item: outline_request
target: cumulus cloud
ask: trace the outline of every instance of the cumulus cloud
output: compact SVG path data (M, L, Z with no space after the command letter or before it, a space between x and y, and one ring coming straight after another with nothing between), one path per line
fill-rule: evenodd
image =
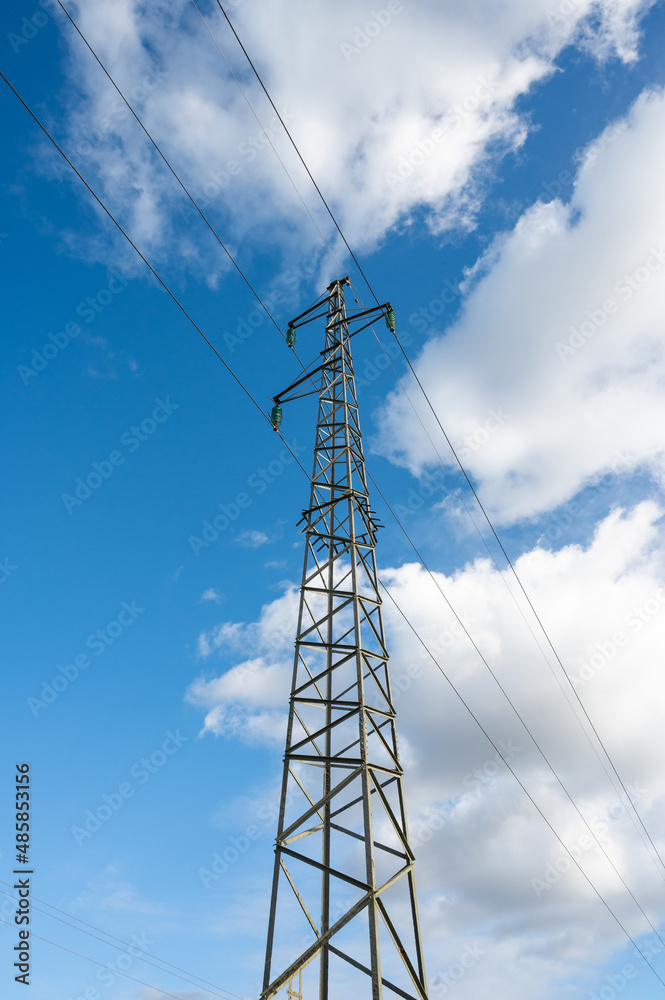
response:
M665 455L661 430L664 421L665 347L662 318L665 307L665 215L659 166L665 156L665 94L659 90L641 95L625 123L616 123L583 153L570 200L540 201L524 214L511 233L502 235L475 271L461 316L443 335L434 331L416 364L430 397L468 469L472 472L496 518L509 522L541 513L574 496L584 485L609 472L630 473L642 468L662 483ZM381 449L417 473L436 459L407 402L396 392L381 418ZM422 416L435 440L441 436L427 412ZM426 327L425 314L413 314L412 322ZM554 179L552 193L562 192L562 181Z
M215 653L233 663L219 677L200 676L187 688L186 701L206 710L203 731L230 737L237 737L249 743L261 742L277 745L283 742L286 720L285 709L289 692L289 678L293 664L293 652L298 600L297 591L293 585L288 585L285 594L263 607L259 619L252 623L225 622L200 634L197 642L199 655L206 660Z
M324 0L298 0L290 5L263 5L260 18L250 2L233 9L232 17L313 172L354 244L371 249L398 220L407 224L414 209L425 206L433 230L473 225L487 171L499 155L522 144L528 127L515 109L516 99L552 72L557 54L569 43L592 49L599 60L614 56L629 62L636 59L640 19L654 0L566 0L557 6L546 0L511 0L500 5L486 0L455 6L404 1L387 10L361 12L354 0L337 3L333 31ZM262 123L256 119L192 5L184 0L167 0L146 6L135 0L98 0L79 9L80 26L210 218L226 233L232 250L271 243L287 254L318 244L319 237L302 208L296 184L325 232L330 228L297 158L216 7L205 12L210 27ZM61 21L69 52L68 84L64 96L67 112L65 147L138 242L156 260L175 260L214 284L230 265L203 225L195 230L179 212L186 205L183 193L70 26ZM293 178L291 182L269 148L264 128ZM109 255L100 242L86 251L94 256Z
M552 983L569 979L575 986L572 996L586 996L583 986L598 988L607 984L591 970L626 940L488 743L480 737L463 708L401 626L392 634L393 676L406 689L398 704L399 728L408 745L408 800L413 811L421 882L433 888L425 894L423 919L436 941L437 971L444 975L469 943L483 947L483 958L459 986L460 997L491 996L497 975L510 980L512 996L560 996ZM652 751L658 743L658 714L651 706L661 698L660 650L665 632L664 551L658 528L661 509L647 501L629 511L615 511L598 525L591 544L566 546L557 553L537 548L518 559L517 569L545 622L580 696L661 850L665 792ZM552 673L518 616L504 578L481 559L439 583L459 611L499 679L624 878L658 928L665 914L659 901L661 879L621 800L573 716L580 713L550 656ZM441 597L420 566L390 570L391 589L437 657L547 817L633 935L650 934L649 927L519 723L468 643L453 633L451 620L440 617ZM411 681L405 667L415 660L423 672Z
M386 604L392 672L412 834L416 850L421 915L428 948L430 984L440 990L463 953L477 956L456 988L460 998L495 996L497 977L510 982L512 997L549 1000L568 979L573 998L606 984L594 970L626 940L495 751L388 600ZM663 510L650 500L627 510L616 509L602 520L587 545L567 545L555 552L538 546L520 556L516 567L558 648L566 669L661 850L665 792L660 763L652 748L660 742L663 689L661 648L665 635L665 549L658 529ZM576 718L582 714L555 660L542 655L514 604L509 577L481 558L448 575L435 573L435 581L451 602L600 841L656 926L665 917L657 872L630 819L625 802L613 786ZM444 602L439 590L421 566L414 564L382 571L384 582L544 813L633 936L645 935L650 929ZM191 688L187 698L210 712L207 729L281 748L291 664L265 655ZM230 644L242 644L247 633L263 643L268 622L280 620L285 598L264 607L256 624L226 627ZM257 680L245 688L240 667Z

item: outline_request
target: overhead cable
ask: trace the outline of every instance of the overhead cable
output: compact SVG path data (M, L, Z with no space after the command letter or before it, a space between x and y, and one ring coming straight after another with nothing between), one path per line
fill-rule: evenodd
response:
M158 282L219 359L231 376L266 420L270 423L269 417L244 384L224 359L175 294L157 272L121 225L81 174L45 126L32 110L0 69L0 76L12 91L42 131L76 174L100 207L132 247Z
M474 495L479 507L535 617L566 678L606 757L631 807L661 864L665 870L665 862L644 823L635 803L617 769L603 740L600 735L571 680L548 632L529 596L493 524L455 450L427 393L395 331L393 331L399 347L453 455ZM235 37L259 83L280 121L300 160L331 218L377 305L379 300L372 286L311 172L294 139L287 127L261 77L220 0L216 0L218 6Z
M78 958L85 960L102 968L108 968L107 965L57 943L31 932L31 937L53 946ZM178 996L128 974L118 969L113 969L114 974L121 976L148 988L163 996L171 998L174 1000L186 1000L186 998ZM14 926L4 919L0 918L0 922L9 926Z
M107 945L111 942L69 922L42 908L34 905L34 901L41 902L46 906L94 930L98 930L103 935L124 946L119 950L133 958L152 966L159 970L184 981L214 996L227 1000L231 997L242 1000L238 995L208 982L193 974L153 955L146 951L141 951L138 955L136 946L86 922L32 895L32 909L45 915L75 930ZM19 902L19 897L4 889L0 889L1 893ZM14 888L10 884L0 880L1 884ZM156 962L149 961L150 958L155 958ZM169 969L162 968L165 964ZM134 951L128 950L134 947Z
M291 176L284 162L280 156L268 132L261 121L251 101L232 67L228 61L195 0L191 1L215 47L224 61L243 97L260 127L266 139L284 170L299 199L323 242L336 266L341 274L341 266L337 260L332 249L311 212L295 182Z
M265 304L225 244L219 236L207 217L173 167L164 153L109 72L61 0L57 0L59 5L98 64L145 134L206 225L209 230L264 311L277 330L282 334L281 329Z
M28 112L35 122L60 153L98 203L108 217L117 227L175 303L205 341L265 419L270 420L242 381L221 356L175 295L160 277L146 258L122 228L108 208L106 207L32 110L0 70L0 76L5 82ZM572 855L526 789L519 778L515 775L518 782L540 813L548 826L560 842L615 920L618 925L634 946L661 983L665 986L665 981L659 975L597 888ZM389 593L391 601L397 606L400 613L445 677L485 736L495 748L513 774L516 774L480 722L444 672L405 614ZM297 463L307 477L307 472L296 457ZM164 994L168 996L175 996L172 994Z
M312 174L296 143L273 100L233 25L220 1L216 0L218 6L235 37L260 85L278 118L295 151L319 196L348 251L376 302L379 306L379 301L364 271L341 229L330 207Z
M462 493L453 479L448 468L431 437L389 355L377 334L372 327L373 333L395 376L396 380L428 439L440 463L449 482L462 504L511 598L559 687L566 698L586 739L620 799L621 789L625 792L632 810L628 809L627 814L636 831L642 840L661 878L665 881L665 865L645 827L643 821L618 774L607 750L600 739L590 719L591 726L605 755L619 782L619 788L582 721L577 715L570 698L557 672L555 672L531 625L499 566L495 557L470 510ZM405 532L406 536L427 572L431 574L427 565ZM528 599L520 578L511 562L510 568ZM391 512L404 532L403 525L392 510ZM569 678L567 677L576 696L580 700ZM651 853L650 846L655 850L655 858ZM636 818L643 828L638 828ZM549 641L554 653L557 652ZM559 660L565 674L565 669Z
M596 895L603 904L626 937L634 947L658 980L665 986L665 981L651 963L645 953L640 947L585 871L563 840L557 833L552 824L535 801L515 771L497 743L491 737L469 705L457 690L424 641L403 611L394 599L387 588L382 584L388 596L409 627L469 713L494 749L510 771L543 820L549 828Z

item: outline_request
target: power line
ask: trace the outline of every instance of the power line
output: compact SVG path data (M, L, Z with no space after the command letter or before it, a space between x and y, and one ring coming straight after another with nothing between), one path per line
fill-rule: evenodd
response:
M108 969L107 965L52 941L31 932L31 937L35 939L49 944L74 956L85 960L102 968ZM157 992L163 996L173 998L173 1000L185 1000L185 998L178 996L130 975L117 969L112 969L113 973L124 977ZM14 926L10 923L1 918L0 921L9 926Z
M426 562L406 531L401 521L397 516L376 482L370 472L368 475L377 490L386 504L386 505L402 530L424 568L439 591L444 600L462 627L469 640L485 665L502 694L516 715L531 740L558 783L573 806L578 815L600 848L609 863L627 891L642 914L649 925L661 942L665 945L665 940L662 939L658 931L644 910L618 869L595 833L570 794L560 777L543 751L531 730L526 723L524 719L511 699L495 673L470 634L466 628L462 620L455 610L452 606ZM485 540L479 530L474 519L457 487L451 477L431 437L427 431L424 424L419 416L411 399L405 387L397 374L390 358L372 326L372 331L382 351L386 356L398 382L416 415L418 418L443 467L453 487L460 498L479 535L485 546L497 569L499 569L493 554L487 545ZM500 572L501 576L522 617L539 649L545 658L549 667L549 662L532 629L523 612L507 584L507 583ZM260 125L261 123L238 80L236 76L215 40L206 23L206 27L210 34L212 39L221 55L227 65L235 80L253 112ZM275 149L275 148L271 141L270 144L287 174L295 189L295 187L286 167ZM521 586L524 592L524 589L511 561L508 558L504 550L503 550L509 563L511 569ZM583 729L586 737L603 767L605 767L596 749L591 742L588 735ZM205 21L194 0L192 2L204 23L205 25ZM328 245L317 226L317 228L329 251L335 260L334 256ZM301 196L301 200L311 218L312 217ZM298 358L302 368L306 370L305 366L303 365L302 361ZM421 384L421 390L427 399L426 394ZM405 353L400 342L399 345L404 355ZM378 304L378 300L372 289L372 292ZM631 820L634 824L633 816L629 813ZM249 58L249 55L247 57L254 70L254 67ZM262 82L257 73L257 77L263 86ZM446 439L450 445L450 443L446 434ZM494 530L490 521L490 526L494 532ZM542 629L542 622L538 621ZM397 340L397 334L393 331ZM486 519L487 515L483 509ZM557 680L560 686L561 686L557 676ZM474 495L477 497L474 489ZM463 469L464 475L467 476ZM340 234L343 235L340 229ZM458 462L459 460L455 454ZM267 137L269 142L269 137Z
M283 337L281 329L265 304L202 210L153 137L123 93L61 0L57 0L59 5L98 64L141 128L210 231L233 265L270 320Z
M664 946L665 942L630 888L612 859L580 809L524 719L496 674L447 596L430 568L408 533L402 522L385 496L372 474L368 470L367 475L405 536L421 564L436 587L484 665L540 755L580 818L649 925ZM372 332L391 365L390 359L372 326ZM524 619L540 650L544 654L528 622ZM398 381L409 401L413 405L401 381L395 372ZM602 765L602 760L589 740L591 746ZM487 549L497 569L496 561L489 549ZM589 738L584 729L585 736Z
M403 393L427 437L442 467L449 482L462 504L497 571L519 613L523 620L560 689L566 698L586 739L616 792L621 799L621 792L617 788L615 782L597 748L582 721L578 716L558 674L553 669L550 662L522 608L517 600L497 562L496 558L479 528L465 500L463 495L454 481L446 465L416 408L403 382L399 376L385 347L372 327L372 332L388 362ZM649 851L649 847L643 833L638 827L633 813L637 813L637 818L644 828L643 823L632 801L628 796L630 804L633 808L633 812L627 809L627 814L644 845L661 878L665 879L665 871L659 867L657 861ZM429 568L406 532L401 522L393 511L391 511L401 529L403 530L408 540L425 569L432 576ZM523 591L525 591L514 568L511 563L511 568ZM603 745L603 750L611 766L614 767L607 751ZM656 855L662 866L662 860L656 849ZM436 580L432 577L439 590L440 588ZM648 839L654 845L645 829ZM445 595L442 595L446 601Z
M76 174L103 211L122 234L138 255L158 282L212 350L234 380L245 393L266 420L270 423L270 419L263 409L241 380L220 354L209 339L174 293L160 276L121 225L81 174L45 126L35 114L0 69L0 76L15 95L42 131Z
M501 758L533 805L556 838L610 914L614 920L660 982L665 987L665 982L650 962L645 954L581 866L535 801L502 752L500 748L493 740L471 708L453 684L413 625L394 599L386 586L382 585L388 596L445 679L455 692L490 744Z
M57 0L60 7L128 109L204 222L272 323L284 338L282 330L212 224L140 117L130 103L123 92L62 1ZM241 84L217 42L195 1L191 0L220 55L226 64L242 94L268 141L336 266L340 268L339 263L276 149Z
M170 289L165 283L80 173L69 158L4 75L0 72L2 77L58 151L76 174L104 211L137 253L155 277L210 347L218 358L264 416L270 423L270 419L243 383L236 375ZM284 334L238 264L233 258L209 221L159 146L136 113L115 81L79 27L64 6L61 0L57 0L84 43L161 157L208 227L231 260L283 339ZM299 460L285 440L286 446L299 466L303 468Z
M215 236L218 241L234 264L239 271L249 287L255 295L259 301L263 305L259 297L246 277L240 269L229 253L227 249L208 220L195 201L182 181L179 176L170 163L143 123L129 103L111 75L98 56L79 27L69 13L60 0L58 0L59 3L66 15L85 44L107 77L123 100L143 130L159 153L173 175L196 208L208 227ZM233 76L237 84L254 115L258 123L263 127L255 111L236 76L225 57L208 26L195 1L196 0L191 0L200 17L209 33L212 40ZM315 221L311 215L295 184L289 174L287 169L269 138L264 129L264 133L279 160L292 183L302 202L319 233L332 257L336 264L338 264L331 249L327 243ZM373 331L379 345L388 359L389 362L394 371L399 383L417 416L417 412L403 384L397 375L390 359L375 332ZM265 310L278 330L279 328L267 309ZM424 562L418 553L417 553L423 564L429 573L429 569ZM429 439L436 451L436 449L432 440L428 433L426 432ZM442 459L437 450L437 455L442 464L444 464ZM472 515L465 504L466 509L473 521ZM490 552L491 557L494 559L492 553ZM496 560L494 560L495 564L496 566ZM475 520L474 522L473 522L475 527ZM490 551L488 547L488 552Z
M218 5L255 75L260 85L284 129L295 151L319 196L348 251L375 300L376 304L380 304L378 299L364 271L342 231L330 207L312 174L298 147L257 70L220 1L216 0Z
M265 418L269 419L241 380L224 360L172 291L167 286L117 221L111 212L103 203L51 135L13 86L1 70L0 75L36 123L60 153L98 203L105 213L117 227L122 234L141 258L154 276L166 291L178 307L207 343L224 366ZM660 981L665 984L639 947L634 941L619 919L614 913L610 906L565 846L550 823L539 808L520 780L515 774L516 779L543 817L545 821L584 876L615 920ZM400 613L405 619L414 633L427 651L448 682L454 689L474 720L493 746L495 745L475 715L468 706L438 663L405 614L389 594L391 600L397 606ZM495 748L514 775L515 773L496 746ZM294 454L297 463L307 477L306 471ZM78 955L89 961L94 961L84 956ZM164 994L168 996L175 996L172 994ZM54 945L58 948L63 946ZM126 977L132 979L135 977ZM46 942L52 944L53 942Z
M233 257L165 154L142 121L78 25L64 6L61 0L57 1L84 43L154 147L169 170L196 209L208 228L227 255L283 339L285 335L242 270ZM233 76L239 88L288 177L337 267L340 266L331 249L313 217L300 193L263 126L240 83L225 57L194 0L191 0L212 40ZM294 353L302 365L295 348Z
M396 520L430 578L439 591L445 602L464 632L508 704L515 714L540 755L587 829L599 847L626 890L649 925L664 946L665 942L628 885L605 848L576 803L556 770L545 753L488 661L471 635L464 622L453 606L415 545L371 474L368 472L368 476L391 513Z
M324 235L306 203L301 193L290 174L284 162L280 156L268 132L263 125L245 90L223 52L195 0L191 1L215 47L224 61L248 106L281 165L309 217L326 247L339 272L342 273L342 269Z
M242 1000L244 999L231 992L206 981L192 973L188 973L184 970L153 955L146 951L142 951L139 955L133 953L127 949L135 946L114 936L100 928L86 922L42 900L35 896L30 896L33 901L41 902L46 906L85 925L85 926L98 931L114 941L128 947L119 949L131 957L157 968L159 971L166 972L171 975L199 988L201 983L208 987L213 987L213 989L205 989L205 992L215 996L220 997L224 1000L229 1000L229 997L233 997L237 1000ZM73 929L105 944L110 944L110 942L75 925L33 904L32 909L44 914L52 919L56 920ZM159 962L177 971L172 972L155 963L147 960L154 957ZM12 899L18 901L19 897L15 896L6 890L0 889L1 892ZM0 880L1 884L13 888L10 884ZM179 975L177 973L185 973L185 976ZM223 990L222 994L216 991ZM194 979L199 980L199 982L194 982ZM143 958L144 955L149 957Z
M388 508L413 549L418 559L439 591L446 604L456 619L508 704L515 714L540 755L592 837L598 845L610 865L642 915L662 944L665 945L665 941L662 937L630 888L614 862L569 792L558 773L541 747L536 738L467 628L460 616L454 608L404 526L369 470L368 477ZM380 340L375 333L376 340L382 348ZM446 678L453 687L451 680Z
M372 475L368 472L368 478L377 490L400 526L413 548L420 561L425 568L495 682L549 769L562 789L578 815L601 850L626 891L653 932L665 946L665 941L626 882L622 875L568 791L566 787L534 736L462 620L453 607L403 526ZM538 805L480 721L424 642L406 614L395 600L386 585L381 581L381 585L397 608L399 612L426 650L473 719L514 776L523 790L555 836L618 925L650 967L658 979L665 984L612 908L568 848Z
M448 444L466 480L473 492L474 496L494 535L501 548L502 551L514 575L532 610L556 657L570 684L573 691L593 729L594 733L598 739L612 767L634 810L648 838L660 860L665 865L660 855L639 814L633 801L617 771L604 744L583 705L577 693L574 688L559 656L548 634L529 597L516 571L514 566L507 553L487 513L478 496L476 491L460 461L454 448L439 419L429 398L408 357L395 331L393 331L401 351L410 369L431 409ZM208 227L229 257L232 262L243 278L250 289L264 308L267 314L277 329L280 329L273 318L270 313L264 305L258 295L254 290L251 284L230 254L226 247L221 240L209 222L207 218L193 198L188 190L172 166L146 128L117 85L114 80L89 43L81 31L78 26L60 0L57 1L85 44L93 56L100 66L107 77L123 100L143 130L159 153L163 160L190 200L194 205ZM289 131L267 90L251 59L224 10L219 0L217 0L219 6L226 20L234 34L259 82L269 100L285 130L307 172L322 200L332 219L347 247L369 287L372 294L378 305L378 299L350 247L343 233L329 207L324 197L309 170ZM232 74L241 91L257 120L261 124L259 119L244 91L232 70L210 30L207 25L201 13L194 0L191 0L200 17L210 34L213 41ZM147 261L145 257L141 254L124 231L112 216L111 217L123 234L140 255L146 264L151 270L157 279L163 286L168 293L172 295L169 289ZM290 179L297 193L299 193L285 166L279 157L271 141L272 147ZM430 575L434 581L434 578L429 569L424 562L424 561L417 551L414 545L414 550ZM319 232L334 260L335 260L334 256L318 226L316 227ZM487 663L488 662L484 661L498 685L498 680ZM519 714L517 713L520 720L531 737L531 734L526 725ZM211 347L213 346L207 339L201 330L197 327L198 332L203 336ZM301 195L300 197L302 202L314 223L314 220L306 206ZM261 409L259 405L253 397L248 392L248 394L257 407ZM514 708L503 688L501 688L502 691L513 708ZM248 391L244 385L239 381L235 375L236 379L246 392ZM93 195L95 194L85 181L84 182ZM437 450L436 452L443 466L443 461ZM219 354L218 355L226 366L231 373L231 369L228 367ZM186 311L185 313L193 324L194 322ZM377 337L377 339L383 351L383 347ZM68 159L68 161L75 171L76 170L71 163ZM83 180L80 174L76 171L79 177ZM538 745L534 739L535 746L539 746ZM480 652L477 647L475 647L481 656ZM562 788L567 792L562 783ZM180 307L185 312L184 307L180 306ZM403 386L402 386L408 398L409 398ZM467 511L471 517L471 515L467 507ZM281 329L279 333L283 336ZM402 385L401 380L398 379L401 385ZM104 207L101 202L98 203ZM50 134L48 138L52 138ZM180 304L178 300L174 300ZM445 595L443 595L445 600ZM573 801L571 797L571 802Z
M661 864L665 870L665 861L656 846L643 821L635 803L618 771L606 746L581 699L546 628L524 586L471 480L461 462L410 360L395 333L395 338L406 361L427 402L432 413L484 517L536 619L574 695L606 756L608 761Z
M647 828L596 727L592 721L567 672L550 636L525 589L519 576L485 509L450 440L418 376L395 331L393 331L399 347L463 474L512 572L530 607L572 690L629 802L662 866L665 870L665 862L657 848ZM291 134L281 116L259 73L220 1L216 0L218 6L235 37L259 83L282 125L298 156L375 301L379 305L379 299L353 251Z

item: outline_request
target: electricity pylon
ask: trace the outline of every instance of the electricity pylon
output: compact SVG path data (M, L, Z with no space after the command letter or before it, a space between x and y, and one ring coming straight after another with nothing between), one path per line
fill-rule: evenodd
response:
M375 555L378 522L370 507L351 351L349 325L364 320L363 329L382 314L394 331L394 314L389 304L347 316L343 294L347 278L331 283L326 296L290 324L287 344L294 345L296 328L326 315L326 336L322 362L274 399L273 420L276 430L282 419L281 404L309 392L319 392L319 406L309 508L302 513L306 543L296 640L262 999L269 1000L297 977L318 971L319 1000L337 999L343 989L356 998L382 999L384 988L407 1000L428 1000L413 871L414 856L409 840ZM313 377L319 375L320 387L311 388Z

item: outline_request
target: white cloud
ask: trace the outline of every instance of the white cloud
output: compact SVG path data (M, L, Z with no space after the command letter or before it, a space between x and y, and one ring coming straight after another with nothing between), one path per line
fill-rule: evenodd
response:
M443 977L469 947L479 955L455 989L460 999L496 996L496 981L507 983L515 1000L554 1000L566 978L572 979L571 998L581 998L606 984L598 968L626 941L578 871L563 871L568 857L392 606L386 601L393 685L397 695L398 726L417 867L422 922L428 946L430 982L446 983ZM648 500L627 511L615 510L599 524L588 546L569 545L556 552L537 547L517 560L517 568L624 780L630 785L646 824L659 843L665 817L665 789L660 762L652 748L661 744L662 648L665 637L665 553L657 525L663 511ZM572 708L513 605L508 578L480 559L449 576L436 573L436 580L463 618L483 653L624 877L656 925L665 917L659 878L605 772L575 720ZM496 743L504 747L518 775L567 845L577 848L583 866L633 935L649 930L598 847L584 840L586 829L466 638L455 634L454 620L425 570L416 564L383 571L384 581ZM226 735L281 748L291 666L286 656L247 661L212 681L198 681L187 698L207 710L206 727ZM267 622L281 618L284 598L264 607L258 622L230 633L234 642L249 634L261 638ZM553 673L562 675L550 656Z
M572 497L588 482L605 473L647 469L662 483L665 457L662 434L664 420L665 346L662 318L665 307L665 204L662 198L660 164L665 156L665 95L660 91L641 95L623 128L612 127L583 156L570 202L539 202L523 215L512 232L500 238L477 270L478 277L458 320L443 335L434 335L416 362L429 395L464 463L480 484L480 491L497 518L508 522L538 514ZM382 449L417 472L432 462L433 453L407 402L396 392L381 417ZM435 441L442 437L422 405L423 418Z
M570 42L593 50L598 58L636 59L639 20L654 0L572 0L553 6L549 0L515 0L499 5L489 0L460 5L404 2L388 23L367 28L375 15L351 0L338 2L332 31L324 0L298 0L288 6L266 6L260 19L249 2L234 9L232 17L313 172L353 243L367 250L400 220L408 223L412 210L426 206L434 229L473 224L490 159L521 144L528 128L514 109L516 99L553 71L556 54ZM98 0L79 9L80 26L189 187L227 235L233 252L241 242L246 253L256 241L277 243L286 256L319 240L298 198L192 6L184 0L145 5L133 0ZM78 38L65 29L70 51L66 147L140 245L157 261L173 257L214 284L230 264L204 230L177 222L184 196ZM227 58L243 76L243 86L295 180L325 231L330 226L290 145L219 15L212 11L209 23ZM94 256L109 256L102 239L86 251Z
M293 651L298 601L297 591L293 585L287 583L285 592L280 598L263 606L259 619L251 624L226 622L201 633L198 638L198 652L204 659L216 652L228 659L242 657L221 675L213 678L201 676L192 683L186 693L186 701L207 710L202 732L210 731L217 735L236 736L250 743L263 742L273 745L284 741L285 709L290 689L289 682L293 664Z
M226 622L209 630L205 630L198 636L198 649L199 655L205 658L211 655L213 651L221 649L226 644L235 645L238 640L238 638L245 626L240 623L234 623Z
M486 954L459 988L459 997L490 997L498 976L510 985L511 996L559 997L557 982L569 976L579 989L571 995L585 997L584 982L597 989L607 984L592 972L626 941L577 870L558 872L553 865L569 866L564 851L453 696L402 629L393 638L393 677L404 677L407 663L421 663L423 671L399 700L399 729L409 744L407 798L417 817L413 829L428 838L418 846L420 885L433 886L424 901L424 922L435 938L440 971L456 961L466 942L480 941ZM662 701L661 652L665 631L664 554L656 523L662 511L646 502L626 514L616 511L600 524L589 547L569 546L556 553L537 549L522 556L516 566L571 675L585 680L578 691L658 843L665 810L665 788L653 755L660 723L652 704ZM470 631L583 812L601 834L602 843L657 927L665 915L659 899L661 882L626 813L578 726L555 680L519 619L502 579L485 561L478 561L450 578L437 577L454 605L472 620ZM450 622L440 617L441 599L420 566L393 570L393 592L421 633L441 649L439 660L494 739L515 748L511 764L568 846L580 846L582 865L634 936L650 930L596 845L586 847L585 828L468 644L450 636ZM426 819L439 816L433 831Z
M249 530L241 531L234 539L236 543L249 548L255 549L269 543L270 539L264 532L255 529Z
M212 587L207 588L201 596L200 600L206 602L211 601L216 603L220 603L223 597L222 593L216 588Z

